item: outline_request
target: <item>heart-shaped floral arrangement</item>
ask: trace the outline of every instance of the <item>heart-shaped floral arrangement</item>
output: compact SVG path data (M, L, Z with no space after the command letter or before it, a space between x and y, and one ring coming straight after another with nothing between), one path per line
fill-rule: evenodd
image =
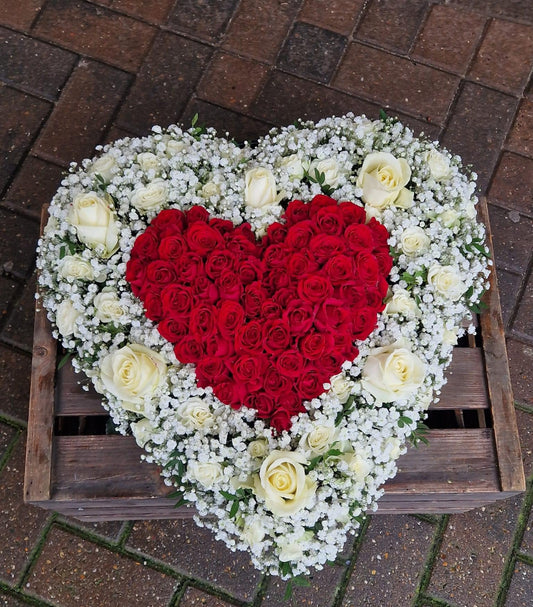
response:
M197 509L197 522L210 528L232 549L248 550L257 568L289 578L333 560L368 509L375 508L385 480L394 475L396 461L444 382L444 373L465 320L487 286L488 268L483 226L476 221L475 175L466 175L458 159L389 117L374 121L349 115L271 131L254 146L234 144L209 130L154 127L150 137L123 139L100 150L100 156L71 167L49 209L50 217L39 246L40 293L64 347L74 353L73 365L91 378L120 433L132 433L150 461L159 464L166 482Z

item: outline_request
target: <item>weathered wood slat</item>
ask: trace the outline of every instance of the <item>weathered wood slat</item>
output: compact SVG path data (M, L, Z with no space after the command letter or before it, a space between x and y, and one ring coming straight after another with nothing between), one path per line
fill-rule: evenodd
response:
M490 288L484 296L484 301L488 308L486 312L481 315L481 323L488 389L492 406L492 413L494 428L495 442L498 458L499 472L503 491L525 491L525 479L523 467L512 391L498 287L496 270L494 267L490 279ZM487 244L494 260L494 253L487 205L484 197L480 202L479 212L482 220L487 227Z
M51 334L51 328L41 302L37 299L35 308L34 327L34 337L29 406L24 488L25 499L29 501L49 499L50 495L52 448L52 438L54 419L54 385L56 354L56 343ZM47 220L47 212L43 210L41 221L41 233Z
M91 383L81 374L77 374L70 363L63 366L57 373L57 393L61 395L56 404L56 415L61 416L87 416L104 415L107 413L102 406L101 401L101 396L94 389ZM88 390L83 390L83 385L88 386Z
M431 405L430 409L486 409L490 407L482 350L478 348L455 347L452 360L446 372L447 383L443 386L439 402Z

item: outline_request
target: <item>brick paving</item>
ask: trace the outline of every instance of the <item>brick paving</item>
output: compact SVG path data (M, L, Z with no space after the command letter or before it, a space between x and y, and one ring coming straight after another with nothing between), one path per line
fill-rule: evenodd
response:
M482 607L527 607L533 603L533 295L531 232L533 228L533 4L526 0L221 0L1 0L0 15L0 255L0 606L136 605L150 607L271 607L283 605L284 584L256 573L244 555L233 555L204 532L197 532L190 522L81 523L22 503L25 429L31 365L35 249L40 208L50 199L68 162L90 156L95 145L129 134L144 135L154 123L188 122L198 112L201 122L240 140L253 140L275 125L350 111L376 116L381 107L462 155L479 172L479 192L488 196L515 400L528 487L526 494L463 514L422 517L410 515L373 517L360 538L350 544L334 566L311 576L308 587L295 589L293 604L321 607L397 606Z

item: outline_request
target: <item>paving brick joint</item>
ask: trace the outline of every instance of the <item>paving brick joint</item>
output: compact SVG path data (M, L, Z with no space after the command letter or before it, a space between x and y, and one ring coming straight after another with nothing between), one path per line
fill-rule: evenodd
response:
M285 584L255 572L245 554L233 554L189 521L155 521L84 523L23 504L22 493L32 339L35 254L40 210L53 194L67 165L91 155L95 146L125 135L145 135L153 124L188 123L197 112L201 122L240 140L253 140L275 125L350 111L376 116L381 108L446 145L479 173L479 193L488 197L514 395L528 486L525 494L462 514L435 516L397 515L371 517L361 535L349 543L335 565L311 575L308 586L295 589L291 604L321 607L397 606L482 607L529 607L533 602L533 251L530 244L533 225L533 4L528 0L225 0L1 0L0 15L0 247L0 605L53 607L126 605L144 607L272 607L284 605Z

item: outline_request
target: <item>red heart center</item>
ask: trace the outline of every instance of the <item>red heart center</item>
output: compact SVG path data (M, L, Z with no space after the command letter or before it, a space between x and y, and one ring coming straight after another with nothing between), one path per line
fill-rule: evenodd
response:
M174 209L163 210L136 240L127 267L126 275L134 294L143 301L147 317L157 323L160 334L173 344L176 357L181 363L195 363L197 383L201 387L211 386L218 399L234 408L251 407L277 431L288 430L291 425L291 416L306 410L302 402L319 396L332 376L340 372L345 361L353 361L359 353L353 341L365 339L375 327L388 287L386 279L392 266L386 228L373 218L367 225L364 208L349 202L340 202L323 195L316 195L309 204L296 200L288 205L281 222L271 224L264 239L257 239L247 223L235 226L229 221L211 217L203 207L195 206L185 212Z

